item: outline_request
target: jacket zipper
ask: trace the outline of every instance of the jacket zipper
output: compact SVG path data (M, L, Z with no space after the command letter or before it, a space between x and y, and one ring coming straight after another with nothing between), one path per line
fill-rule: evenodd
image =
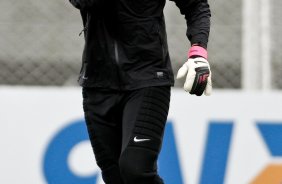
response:
M118 45L116 40L114 40L114 46L115 56L115 60L118 65L119 63L119 56L118 49Z
M164 44L160 29L159 23L159 21L157 25L158 33L158 34L160 42L162 49L162 54L164 60L165 57L165 53Z
M118 87L119 89L117 90L121 91L123 88L121 85L121 77L120 68L119 64L120 62L119 58L118 45L116 40L114 40L114 50L115 58L116 66L118 71L117 73Z

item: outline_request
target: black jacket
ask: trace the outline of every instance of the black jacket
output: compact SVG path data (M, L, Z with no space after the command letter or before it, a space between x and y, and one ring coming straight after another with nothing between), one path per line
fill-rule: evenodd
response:
M81 86L120 90L130 90L150 86L170 86L174 84L173 74L169 57L163 11L165 4L165 0L69 0L73 5L80 10L82 17L84 26L85 46L82 59L83 62L79 78L79 82ZM188 27L187 32L187 36L192 44L198 44L204 47L207 47L210 25L210 10L207 0L174 0L181 13L185 15Z

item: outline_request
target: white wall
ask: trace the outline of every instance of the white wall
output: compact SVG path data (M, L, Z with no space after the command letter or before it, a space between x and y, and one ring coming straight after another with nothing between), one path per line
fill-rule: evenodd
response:
M281 131L282 121L281 106L282 92L270 92L266 93L258 92L222 91L215 91L211 97L196 97L188 95L181 90L172 90L172 96L171 107L168 120L174 131L172 138L167 136L164 147L164 152L170 149L175 149L176 153L162 153L159 164L161 172L169 182L169 176L182 176L182 183L189 184L200 184L200 178L209 178L212 174L216 174L216 168L204 174L202 165L207 168L213 166L212 164L224 165L223 160L217 158L216 154L225 149L228 151L227 155L226 168L215 176L211 177L215 184L248 184L264 169L271 164L282 164L282 156L277 153L275 158L269 150L258 127L258 123L269 125L270 131ZM43 163L52 141L58 133L70 126L74 122L83 120L81 93L79 88L38 88L16 87L0 87L0 144L1 148L0 165L0 183L14 184L19 183L27 184L32 183L40 184L47 183L44 174L44 166L48 167L51 163ZM73 146L67 158L67 166L74 175L82 179L92 175L98 171L93 158L91 149L88 141L83 141ZM222 125L231 128L228 135L228 128L222 130L227 132L227 136L213 134L208 138L220 141L211 143L209 148L210 154L206 153L208 136L212 130L216 133ZM50 152L55 159L59 158L66 146L67 142L56 142L59 146L55 152ZM172 160L174 164L179 161L180 173L175 169L168 172L169 168L162 160ZM282 151L281 142L272 140L272 148ZM230 135L230 149L219 142L227 141ZM48 183L65 183L63 177ZM60 161L54 160L56 167L60 168ZM98 174L97 184L102 184L101 178ZM211 156L204 163L204 154ZM177 145L171 145L171 139L175 139ZM219 174L225 178L223 182L218 179ZM218 125L217 130L211 129L212 125ZM181 184L180 179L177 183L166 183L169 184ZM83 184L88 182L74 182ZM52 172L52 168L47 172Z

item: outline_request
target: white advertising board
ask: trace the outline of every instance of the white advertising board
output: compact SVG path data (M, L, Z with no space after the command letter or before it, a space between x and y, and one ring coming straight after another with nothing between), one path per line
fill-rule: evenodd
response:
M188 94L179 89L174 89L172 93L171 104L163 147L159 160L159 170L166 184L270 184L282 183L282 109L281 105L282 99L282 92L265 92L215 91L211 97L196 97ZM0 144L1 148L0 161L0 183L11 184L41 184L45 183L56 184L103 184L99 171L95 163L90 144L87 137L83 118L81 88L52 88L0 87Z

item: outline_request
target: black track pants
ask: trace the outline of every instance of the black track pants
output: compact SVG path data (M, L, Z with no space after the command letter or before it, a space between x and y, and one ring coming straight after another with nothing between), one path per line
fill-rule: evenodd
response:
M101 168L103 180L107 184L164 184L157 172L157 160L162 144L163 134L168 112L170 99L170 87L164 86L159 87L149 87L131 91L103 91L93 88L83 88L83 103L85 115L89 136L94 152L97 164Z

